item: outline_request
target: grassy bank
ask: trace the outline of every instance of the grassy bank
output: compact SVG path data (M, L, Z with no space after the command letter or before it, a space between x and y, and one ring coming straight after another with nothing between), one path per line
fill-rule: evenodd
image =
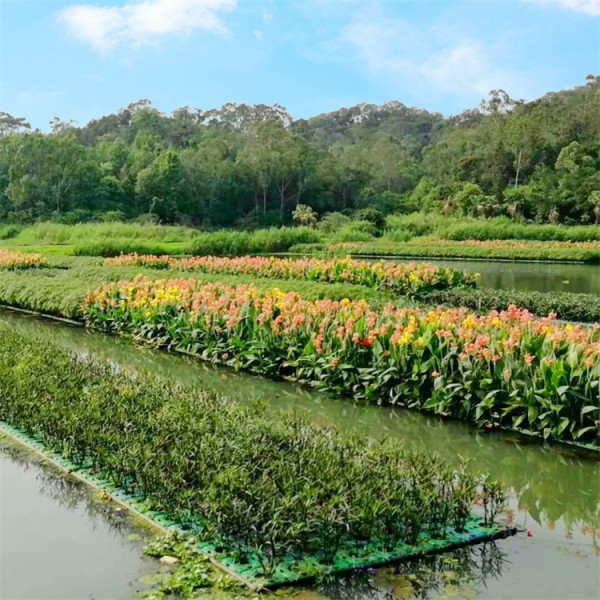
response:
M349 254L353 256L378 256L420 258L460 258L484 260L490 259L516 261L520 260L543 261L564 261L596 264L600 262L600 242L549 242L503 241L476 242L472 241L456 241L425 237L404 241L395 241L384 237L379 239L363 242L302 244L291 247L289 252L303 254L344 256Z
M600 384L600 335L597 330L558 324L551 319L533 319L530 313L511 307L504 313L493 312L479 317L465 309L427 311L387 307L382 311L373 310L366 301L307 301L295 293L261 292L252 286L228 287L222 284L203 285L192 279L160 280L139 279L101 286L87 301L86 320L91 325L107 331L128 335L148 344L182 350L211 361L273 377L289 377L332 392L449 415L487 427L503 427L537 433L547 439L598 443L597 408L596 400Z
M292 251L304 253L320 253L395 256L521 260L550 260L600 263L600 226L574 227L522 224L502 219L483 220L442 217L435 215L414 214L403 216L389 216L382 238L360 229L358 222L349 222L357 226L341 238L339 229L324 230L301 227L284 227L250 231L226 230L206 232L184 227L129 223L107 223L72 225L44 223L28 227L3 226L0 230L0 248L15 249L65 255L113 257L123 253L237 256L248 254L265 254Z
M2 328L0 332L0 419L19 428L69 460L101 474L112 486L143 498L148 507L185 526L205 542L221 547L220 556L242 565L259 577L276 578L282 567L300 576L329 570L342 552L346 558L372 552L416 551L431 538L446 538L452 530L461 531L467 526L473 501L479 496L485 508L485 520L490 525L503 500L499 484L469 474L464 466L454 471L439 457L405 452L397 442L375 443L314 425L301 416L272 414L260 403L235 401L193 388L179 386L142 372L128 373L105 362L78 357L40 340L29 340Z

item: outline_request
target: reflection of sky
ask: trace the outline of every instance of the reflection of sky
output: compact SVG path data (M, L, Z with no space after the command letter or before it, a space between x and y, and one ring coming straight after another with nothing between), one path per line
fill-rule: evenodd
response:
M5 444L0 447L0 598L21 599L77 599L93 597L99 598L124 599L130 598L136 588L132 586L140 575L155 567L152 561L143 559L141 543L128 540L130 533L137 531L122 513L117 513L108 505L95 500L83 485L68 481L47 467L43 468L23 452Z
M509 486L511 495L507 515L513 522L533 531L535 537L503 541L501 545L509 555L509 562L524 561L534 570L542 567L542 563L555 564L556 569L547 573L547 595L538 597L562 597L554 592L563 589L561 582L572 580L573 589L581 590L578 597L587 597L594 588L594 577L600 570L596 568L597 535L600 524L600 464L565 446L545 446L507 434L479 434L466 424L441 420L415 412L368 405L357 405L346 399L336 399L292 385L215 368L195 360L134 347L126 341L48 321L41 321L6 311L0 314L0 321L21 333L49 336L60 345L82 352L91 352L130 367L141 368L189 384L196 383L233 397L263 399L279 409L307 410L318 421L360 431L375 437L391 436L403 440L407 448L437 451L450 461L457 460L459 455L470 459L473 470L486 471ZM527 598L516 594L503 597ZM566 574L567 563L573 576Z

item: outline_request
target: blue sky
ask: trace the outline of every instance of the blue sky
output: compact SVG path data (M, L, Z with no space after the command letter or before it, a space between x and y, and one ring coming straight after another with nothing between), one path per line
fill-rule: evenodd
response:
M394 100L450 115L477 105L490 89L503 88L514 97L532 99L545 93L584 84L586 74L600 72L600 0L295 0L0 0L0 110L28 118L33 126L47 131L51 118L76 119L80 124L117 110L140 98L149 98L159 110L169 112L184 105L205 110L227 102L281 104L297 119L364 102L379 103Z

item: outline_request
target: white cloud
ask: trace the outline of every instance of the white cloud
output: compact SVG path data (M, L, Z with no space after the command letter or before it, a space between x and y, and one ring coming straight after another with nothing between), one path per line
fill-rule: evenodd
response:
M524 0L524 1L537 4L544 6L558 6L577 12L586 14L592 16L600 16L600 0Z
M109 51L122 42L129 42L137 46L147 43L155 43L159 37L167 34L186 33L194 29L202 29L223 34L227 33L227 29L217 14L220 11L231 11L236 5L236 0L147 0L140 2L132 2L120 7L114 6L99 6L88 4L70 6L62 10L58 16L59 20L65 23L70 34L79 39L89 43L96 49L104 53Z
M368 73L389 81L401 81L421 90L429 90L470 100L473 95L484 96L491 90L500 87L506 89L513 95L524 96L527 86L523 76L497 64L505 64L506 58L500 49L489 47L481 41L453 36L446 33L419 30L400 21L384 20L376 16L360 15L344 31L340 40L354 46L359 62Z
M253 32L254 35L258 41L262 41L263 39L263 33L261 30L255 29Z

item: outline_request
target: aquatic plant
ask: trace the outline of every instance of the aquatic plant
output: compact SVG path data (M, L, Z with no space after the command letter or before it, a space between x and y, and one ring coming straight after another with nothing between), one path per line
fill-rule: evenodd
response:
M555 315L537 319L528 311L511 305L507 310L478 315L465 309L443 309L398 308L390 304L378 312L365 301L306 300L294 292L284 293L276 289L261 293L251 285L202 284L192 279L152 280L140 276L132 280L105 284L88 296L84 311L88 325L134 336L139 341L193 353L205 359L275 377L290 377L317 387L382 403L399 404L471 421L486 427L505 427L538 433L546 439L575 440L597 444L600 380L600 329L556 322Z
M72 462L94 471L111 485L143 499L150 510L162 512L202 540L214 543L238 563L260 562L265 576L269 577L285 557L312 557L324 564L332 561L344 543L355 549L367 541L388 549L401 541L418 546L427 537L445 538L450 531L464 527L463 514L469 512L476 494L486 495L482 478L467 475L464 464L453 470L437 455L405 452L400 443L390 440L379 443L311 423L307 416L271 413L265 404L230 399L192 387L179 386L141 371L129 372L104 361L79 357L51 344L25 338L3 328L0 332L0 419L21 429Z
M48 267L49 265L47 258L40 254L32 254L6 250L0 250L0 269L6 269L13 270L37 268Z
M245 256L232 258L211 256L183 258L130 254L105 259L104 266L121 266L132 265L144 267L165 268L212 273L223 273L241 275L254 274L263 277L268 277L337 283L353 283L381 289L390 289L401 294L411 295L458 286L474 287L477 279L477 275L451 268L445 268L426 263L398 263L386 261L370 262L354 260L350 257L334 260L307 258L302 259L252 256Z

